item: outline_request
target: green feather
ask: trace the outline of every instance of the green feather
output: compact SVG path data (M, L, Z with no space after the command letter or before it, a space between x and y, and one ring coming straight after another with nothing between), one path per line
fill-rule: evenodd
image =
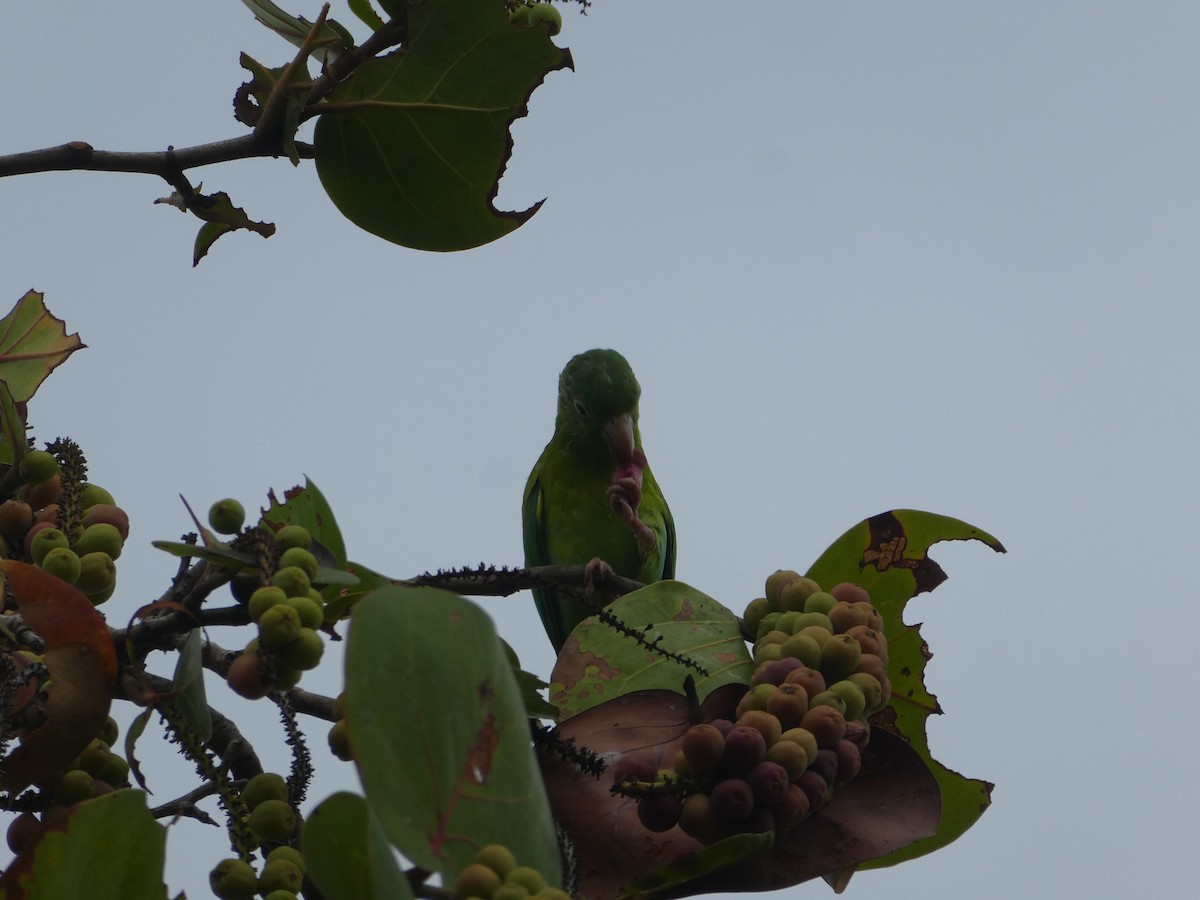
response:
M641 467L642 497L636 515L655 537L653 549L640 544L632 528L611 505L608 492L620 464L630 465L610 438L614 432L628 435L628 423L632 424L632 448L640 455L642 447L638 421L640 387L627 361L614 350L592 350L574 357L563 370L559 383L558 411L554 434L529 476L523 500L523 533L526 565L582 565L599 556L619 575L648 583L675 576L675 529L669 508L649 467ZM534 598L548 635L557 651L575 626L591 613L584 603L549 589L534 589Z

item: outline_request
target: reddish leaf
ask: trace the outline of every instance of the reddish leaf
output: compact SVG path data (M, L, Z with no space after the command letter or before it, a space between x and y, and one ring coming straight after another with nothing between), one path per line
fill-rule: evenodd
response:
M82 593L34 565L8 560L0 560L0 571L6 575L24 622L44 639L44 662L52 677L46 708L46 723L23 736L20 746L0 762L0 790L15 793L55 776L87 746L105 724L114 691L117 668L116 655L105 620Z
M544 779L554 817L574 843L579 875L578 893L596 900L618 896L626 885L684 855L702 849L702 845L677 829L660 834L649 833L638 821L636 800L611 795L612 775L605 773L598 780L561 759L542 757ZM557 729L564 738L574 738L577 745L601 755L610 767L626 756L649 760L655 768L670 768L683 735L690 726L687 699L682 695L665 689L630 693L575 715ZM728 685L713 691L701 706L700 721L730 716L746 688L741 685Z
M935 833L941 813L937 783L916 752L892 735L877 731L863 758L863 770L855 781L837 788L828 804L777 841L773 847L713 873L660 891L657 896L684 896L722 891L771 891L845 869ZM635 800L610 794L611 774L598 780L559 760L543 759L544 777L555 818L572 839L579 867L579 892L595 900L622 896L633 884L671 863L692 858L699 860L710 851L675 828L660 834L649 833L638 821ZM657 768L670 768L689 723L686 698L667 690L632 693L576 715L559 727L561 735L602 756L610 766L625 757L644 758ZM713 692L700 709L701 721L730 716L744 688L730 685Z

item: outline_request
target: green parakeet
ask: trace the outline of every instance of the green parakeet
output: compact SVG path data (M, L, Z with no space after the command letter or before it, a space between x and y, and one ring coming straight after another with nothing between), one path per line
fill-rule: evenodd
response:
M674 577L676 549L674 524L665 499L647 463L638 426L639 385L628 362L617 351L593 349L571 359L560 376L555 432L529 476L523 500L523 533L526 565L586 565L597 558L607 563L619 575L647 583ZM557 652L568 635L591 611L580 601L546 588L533 591L541 619Z

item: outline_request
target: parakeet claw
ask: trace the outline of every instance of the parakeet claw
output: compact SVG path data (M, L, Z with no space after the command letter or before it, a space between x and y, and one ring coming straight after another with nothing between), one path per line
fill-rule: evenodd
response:
M596 583L604 581L615 576L615 572L607 562L597 556L587 563L584 570L585 584L585 596L592 597L597 592Z
M639 479L630 476L614 477L614 478L607 490L607 496L614 511L623 514L622 507L626 508L636 513L640 505L642 497L642 488Z
M651 528L644 523L636 513L641 496L641 487L629 479L620 479L608 488L608 497L613 510L623 519L633 532L639 546L645 554L651 552L657 544L657 537Z

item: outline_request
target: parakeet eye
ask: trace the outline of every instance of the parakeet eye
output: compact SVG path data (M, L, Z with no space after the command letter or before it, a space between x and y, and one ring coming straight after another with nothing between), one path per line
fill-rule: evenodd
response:
M588 413L586 408L580 400L576 399L574 402L574 407L576 411L579 415L583 417L587 417Z

